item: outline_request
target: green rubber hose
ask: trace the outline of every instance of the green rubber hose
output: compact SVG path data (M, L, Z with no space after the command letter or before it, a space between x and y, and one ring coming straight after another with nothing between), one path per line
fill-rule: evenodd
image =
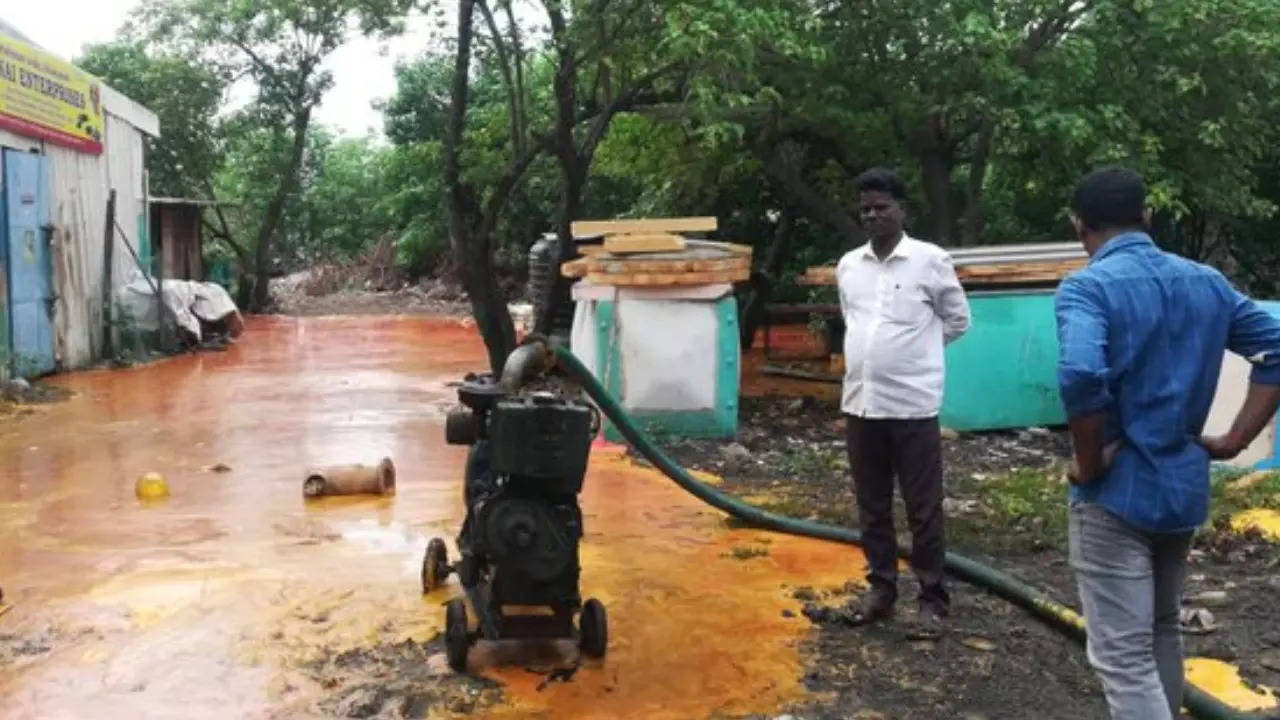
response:
M556 345L556 364L582 387L630 444L679 486L707 504L753 526L784 533L855 545L861 545L861 533L856 530L812 522L771 513L743 502L696 479L657 446L647 434L633 423L627 414L576 356L566 346ZM1083 644L1086 637L1083 620L1079 614L1037 590L1000 571L966 557L947 552L944 567L954 576L989 591L1025 609L1059 631ZM1187 682L1184 687L1184 705L1194 717L1203 720L1249 720L1247 716ZM899 554L905 557L907 553L899 547Z

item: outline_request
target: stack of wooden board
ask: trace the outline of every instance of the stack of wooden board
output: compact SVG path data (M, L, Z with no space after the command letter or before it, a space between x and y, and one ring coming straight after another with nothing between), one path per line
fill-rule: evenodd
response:
M602 244L578 246L584 257L562 264L561 272L565 277L582 278L593 284L619 286L668 286L731 283L747 280L750 274L752 250L749 246L687 238L684 234L716 231L717 223L715 217L605 221L583 221L572 223L571 230L575 238L603 237Z
M1088 258L1079 243L1049 243L1051 244L995 246L951 250L958 280L967 287L1052 287L1073 271L1084 267ZM798 285L829 286L835 284L835 266L818 266L808 268L805 273L797 278Z

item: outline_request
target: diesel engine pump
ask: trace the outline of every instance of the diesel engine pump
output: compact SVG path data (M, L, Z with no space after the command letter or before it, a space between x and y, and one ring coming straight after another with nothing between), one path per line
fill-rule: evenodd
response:
M583 657L602 658L607 648L607 622L604 606L596 599L581 600L579 584L579 545L584 529L578 497L583 484L591 444L600 427L600 414L577 389L552 382L525 383L552 354L541 340L520 347L507 362L501 380L489 375L468 375L457 391L459 404L446 419L446 442L469 446L464 477L465 518L455 542L461 557L451 565L443 539L430 540L422 567L423 593L439 588L450 574L457 574L467 600L457 596L446 604L445 640L448 663L455 671L465 672L469 648L479 639L576 639ZM470 630L467 602L477 615L478 633Z

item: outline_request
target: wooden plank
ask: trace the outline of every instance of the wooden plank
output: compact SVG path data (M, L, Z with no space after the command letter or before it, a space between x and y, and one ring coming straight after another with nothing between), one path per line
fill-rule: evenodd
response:
M1083 267L1088 263L1086 258L1034 263L1008 263L960 266L956 268L957 277L963 283L1008 284L1059 281L1070 273ZM796 279L797 284L809 286L830 286L835 284L835 268L831 266L809 267L805 273Z
M824 266L820 267L813 267L807 268L805 273L796 279L797 284L809 286L824 286L835 285L835 272L836 268L833 266Z
M594 256L604 254L607 252L603 245L579 245L577 249L579 253L584 256Z
M685 249L677 251L668 251L647 253L643 253L643 260L647 261L656 260L682 261L695 258L702 259L726 259L743 256L734 253L722 244L707 241L685 239ZM636 260L640 256L635 254L617 254L606 252L595 255L596 258L611 260Z
M728 271L673 273L650 273L616 274L588 273L587 279L594 284L621 286L668 286L731 283L745 281L749 276L749 271L745 269Z
M681 236L669 233L644 233L645 234L610 235L605 238L603 246L605 251L612 254L643 253L672 252L681 251L686 248L685 240Z
M586 264L588 271L593 273L608 274L661 273L730 271L750 268L750 263L746 258L738 257L698 258L694 257L684 260L646 260L642 259L630 260L591 258Z
M580 278L586 275L587 271L587 262L590 258L585 257L566 262L561 265L561 276L569 278Z
M711 232L717 229L717 219L713 217L684 217L676 218L607 220L584 220L571 223L571 234L575 237L584 237L602 235L639 233L660 233Z
M730 243L718 243L717 244L725 247L735 254L750 256L753 254L753 247L749 245Z
M956 268L957 275L962 278L983 279L1015 278L1022 276L1035 276L1056 275L1060 277L1085 266L1087 262L1086 258L1069 260L1035 263L1010 263L962 266Z

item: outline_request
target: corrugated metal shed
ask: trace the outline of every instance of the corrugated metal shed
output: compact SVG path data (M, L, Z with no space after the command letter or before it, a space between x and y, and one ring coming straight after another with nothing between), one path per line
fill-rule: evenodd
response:
M116 190L116 217L138 252L145 252L147 219L145 160L145 136L159 136L158 116L110 87L102 84L102 96L106 119L103 154L94 156L0 130L0 145L44 155L49 162L53 278L56 297L54 308L55 352L59 368L72 369L86 366L100 359L102 347L105 213L109 190ZM127 283L138 267L118 239L112 265L112 296ZM0 32L33 45L7 25L0 20Z

